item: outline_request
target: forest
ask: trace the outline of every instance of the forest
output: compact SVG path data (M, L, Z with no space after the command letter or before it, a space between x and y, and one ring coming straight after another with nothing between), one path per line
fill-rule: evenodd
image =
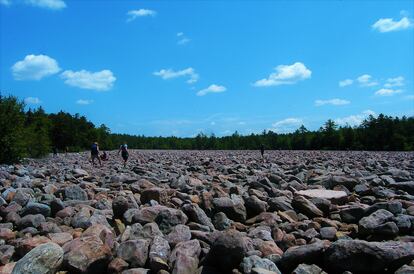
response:
M73 152L88 150L93 142L98 141L101 150L108 150L117 149L123 142L127 143L129 148L138 149L233 150L257 150L262 144L266 149L299 150L371 150L410 151L414 150L414 117L394 117L380 114L376 117L370 115L359 126L338 126L333 120L329 119L317 130L311 131L302 125L295 132L283 134L265 130L260 134L240 135L237 131L229 136L218 137L213 134L207 135L200 133L195 137L190 138L174 137L151 137L140 135L134 135L111 133L110 129L105 125L96 126L84 116L76 115L61 111L57 113L48 114L41 108L25 110L25 104L13 96L0 96L0 163L15 163L26 157L39 158L51 153L54 147L60 152L66 151Z

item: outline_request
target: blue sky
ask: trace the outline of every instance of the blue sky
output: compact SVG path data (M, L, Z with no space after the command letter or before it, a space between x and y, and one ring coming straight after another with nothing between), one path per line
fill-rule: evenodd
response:
M28 107L43 106L47 112L65 111L84 115L96 124L106 123L113 132L130 134L192 136L199 132L227 135L237 130L243 134L270 129L280 132L291 132L303 124L309 129L317 129L330 117L340 124L357 124L369 114L414 115L414 1L226 1L184 1L176 2L33 0L0 0L0 89L3 95L12 94L26 101Z

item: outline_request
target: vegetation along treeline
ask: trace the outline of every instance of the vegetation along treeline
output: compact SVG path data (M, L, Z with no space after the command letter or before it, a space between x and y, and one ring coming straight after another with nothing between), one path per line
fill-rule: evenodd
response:
M78 114L72 115L62 111L55 114L48 114L40 107L34 110L25 111L25 104L13 96L0 96L0 163L14 163L25 157L41 157L51 152L52 148L56 147L59 151L80 151L90 148L91 142L98 141L102 150L116 149L125 140L130 148L153 149L258 149L262 143L266 149L289 149L308 150L312 149L345 150L414 150L414 117L393 117L380 114L377 118L370 116L362 122L359 126L353 127L348 126L338 127L333 120L329 120L316 131L309 131L303 125L293 133L281 134L271 131L264 131L260 134L241 135L236 132L230 136L218 137L201 133L192 138L166 137L150 137L111 133L109 128L104 125L97 127L85 117Z

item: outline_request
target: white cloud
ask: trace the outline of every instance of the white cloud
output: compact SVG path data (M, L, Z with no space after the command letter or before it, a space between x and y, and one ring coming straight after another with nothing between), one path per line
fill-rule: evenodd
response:
M128 11L127 15L130 17L127 20L127 22L130 22L134 20L139 17L152 16L152 17L156 15L157 14L156 11L147 9L141 9L137 10L132 10Z
M398 86L404 86L404 77L400 76L393 78L391 78L387 79L387 81L385 85L384 83L384 87L388 88Z
M316 100L315 102L315 106L332 105L338 106L339 105L343 105L350 104L350 101L342 99L334 98L335 99L325 100Z
M11 68L15 80L39 80L44 77L58 73L60 70L57 61L50 57L45 55L27 55L24 59L15 63Z
M60 75L65 81L66 84L84 89L88 89L100 91L105 91L111 89L116 79L112 72L109 70L104 70L97 72L91 72L84 70L78 71L66 70Z
M339 86L342 87L348 86L353 84L353 80L351 79L346 79L344 80L343 80L339 82Z
M203 96L209 93L219 93L223 92L227 90L226 87L218 85L213 84L206 88L201 90L197 92L197 96Z
M24 102L27 104L40 104L41 102L39 98L35 97L28 97L24 99Z
M185 36L183 32L179 32L175 35L180 39L177 42L178 45L184 45L190 42L192 40L190 39L189 38Z
M359 76L356 81L360 84L361 87L369 87L378 85L378 82L373 80L372 81L372 76L367 74L366 74Z
M176 78L178 77L189 76L189 78L186 82L190 84L197 82L199 78L199 76L195 71L193 68L190 67L179 71L175 71L171 69L161 69L160 71L152 73L156 76L160 76L164 80Z
M341 126L349 125L350 126L356 126L361 124L363 120L367 118L370 114L371 115L375 116L376 114L374 111L370 110L366 110L362 112L362 113L341 118L338 118L334 120L335 123Z
M94 100L80 99L76 101L76 104L84 105L88 105L94 102L92 101Z
M297 62L291 65L280 65L275 68L276 72L270 74L268 78L266 78L256 81L253 85L257 87L278 86L278 85L291 84L310 78L312 73L302 62Z
M384 89L381 89L375 92L375 95L384 96L391 96L395 94L400 93L403 91L401 90L388 89L382 88Z
M7 6L9 6L11 3L11 1L9 0L0 0L0 4Z
M403 17L400 21L396 21L395 22L393 18L382 18L380 19L372 25L373 29L383 33L387 32L398 31L406 29L413 27L413 21L407 17Z
M296 118L287 118L283 120L281 120L272 124L273 129L272 127L270 130L275 131L279 133L284 133L291 132L297 129L303 123L302 119Z
M66 8L66 3L62 0L21 0L17 1L13 0L0 0L0 4L8 6L12 4L12 2L15 2L33 6L36 7L44 8L54 10L60 10L64 8Z

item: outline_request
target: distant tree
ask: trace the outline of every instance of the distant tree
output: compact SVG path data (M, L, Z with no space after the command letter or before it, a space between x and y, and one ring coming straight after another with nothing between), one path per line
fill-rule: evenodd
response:
M16 97L12 96L4 97L0 94L0 163L11 163L16 162L26 156L26 149L24 137L24 124L25 120L24 103L18 100Z

